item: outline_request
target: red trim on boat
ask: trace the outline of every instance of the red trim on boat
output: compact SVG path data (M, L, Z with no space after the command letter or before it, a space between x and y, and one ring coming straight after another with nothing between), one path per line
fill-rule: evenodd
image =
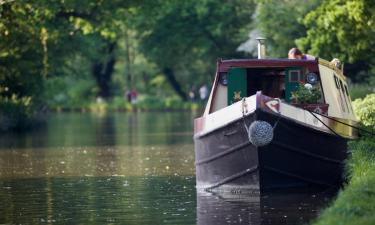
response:
M251 67L251 68L264 67L298 67L298 66L307 68L312 72L318 72L318 63L317 59L315 60L305 60L283 59L231 59L229 60L219 60L218 65L218 71L216 72L226 72L230 69L228 68L238 67L242 67L246 68Z
M204 130L205 118L206 117L202 117L194 119L194 134L200 133L200 132Z

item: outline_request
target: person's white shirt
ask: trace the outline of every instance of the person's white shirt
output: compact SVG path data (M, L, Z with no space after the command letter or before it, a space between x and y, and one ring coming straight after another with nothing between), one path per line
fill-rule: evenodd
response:
M208 89L206 85L204 85L200 87L199 92L201 100L203 100L207 98L208 94Z

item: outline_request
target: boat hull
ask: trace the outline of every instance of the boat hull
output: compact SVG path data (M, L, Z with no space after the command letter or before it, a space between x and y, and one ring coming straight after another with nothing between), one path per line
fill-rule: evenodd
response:
M195 147L197 189L215 192L248 193L262 193L272 189L315 186L337 186L343 183L343 162L347 156L346 149L347 139L308 126L295 121L261 109L258 109L242 118L231 122L208 133L194 137ZM256 147L249 142L248 135L245 127L257 120L266 121L272 125L276 125L274 129L274 137L271 143L262 147Z

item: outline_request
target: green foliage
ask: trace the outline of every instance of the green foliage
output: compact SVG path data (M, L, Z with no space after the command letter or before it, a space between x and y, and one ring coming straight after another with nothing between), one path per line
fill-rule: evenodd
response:
M307 37L299 40L300 45L306 49L311 49L310 52L319 56L330 59L335 57L348 62L352 63L359 60L372 60L373 57L370 53L369 49L374 49L375 45L374 35L375 29L375 3L371 0L327 0L315 10L309 13L304 19L304 23L309 29L307 33Z
M172 96L164 98L160 98L155 96L147 96L141 95L137 104L136 105L137 108L141 110L194 110L198 109L196 104L182 101L178 96Z
M323 0L304 1L296 0L258 0L256 14L256 29L259 29L263 36L267 38L267 47L268 55L273 58L278 57L287 58L288 50L296 45L295 40L306 35L306 28L303 24L302 21L305 15L312 10L314 10Z
M160 110L164 109L164 103L162 99L156 96L141 96L143 95L139 96L139 101L138 99L137 107L138 107L143 110L149 110L151 109L156 110Z
M34 119L34 111L42 104L42 95L44 88L44 79L48 66L48 61L45 60L46 52L46 43L45 41L48 36L44 27L45 23L44 19L46 12L44 8L36 8L33 4L16 1L0 4L0 82L0 130L5 131L26 128L31 124Z
M135 109L135 105L132 104L127 101L124 97L120 96L115 96L110 103L110 109L116 111L133 111L131 110Z
M0 83L2 87L7 88L7 92L0 93L3 96L10 96L15 95L21 98L24 96L32 96L35 104L39 101L43 88L43 76L47 66L43 60L45 53L43 46L43 41L45 37L45 33L43 28L45 9L36 9L32 4L17 2L2 4L0 7L0 50Z
M306 37L301 38L297 40L298 46L312 54L329 60L333 58L339 58L341 61L350 63L345 66L348 76L352 77L353 81L365 81L371 74L367 72L375 66L375 60L372 51L375 47L375 5L373 0L325 0L317 9L312 11L304 18L303 23L308 29ZM367 73L365 77L356 76L361 72Z
M139 11L139 15L135 22L140 42L140 50L149 60L157 65L160 71L169 71L169 74L164 73L167 79L176 90L180 88L182 92L186 94L193 84L198 85L205 83L211 83L212 76L215 71L215 61L219 58L223 58L244 57L236 49L246 38L251 21L251 15L254 10L254 4L250 1L244 0L240 0L220 2L214 0L192 1L179 1L173 0L167 1L161 0L159 1L153 1L153 4L147 4ZM177 82L173 82L173 75L174 77Z
M169 97L164 100L164 105L166 109L171 109L175 110L188 109L190 108L190 104L186 102L181 101L181 99L176 96L171 96L173 97Z
M365 126L374 127L375 127L375 94L373 93L374 94L369 94L363 99L357 99L353 102L354 110L356 115L359 119Z
M319 88L313 87L309 84L306 84L300 83L297 90L296 91L292 93L292 98L295 99L296 103L303 104L311 104L318 103L318 102L321 98L321 92ZM305 85L309 85L312 87L307 86Z
M176 96L184 96L193 86L198 87L204 84L210 84L215 70L215 61L219 58L246 57L236 49L246 39L250 29L260 30L268 39L270 55L274 56L285 57L289 48L295 45L294 39L299 39L298 44L312 53L327 58L336 57L353 64L344 67L356 72L358 80L368 82L370 87L374 83L375 61L369 49L374 49L374 5L372 0L347 1L341 0L314 0L306 2L294 0L259 0L255 1L239 0L221 2L213 0L191 1L164 0L146 1L126 0L98 1L53 0L49 1L28 0L28 1L6 1L0 5L0 86L8 91L0 93L2 99L11 98L14 94L17 98L30 97L34 100L26 109L31 112L43 105L54 108L99 108L127 110L142 109L173 109L190 108L191 104L180 102ZM123 99L124 92L135 87L141 96L137 105L131 105ZM364 96L363 89L352 88L353 96ZM95 103L98 96L105 97L105 107L100 103Z
M103 101L98 101L91 103L89 106L89 111L97 113L106 113L109 109L109 104L107 102ZM86 109L84 108L81 109L82 111L86 111Z
M345 188L344 190L340 192L337 198L332 205L323 212L318 220L313 224L339 224L343 225L350 224L375 224L375 165L375 142L374 137L371 138L361 139L357 141L353 141L348 145L351 152L351 157L347 163L347 168L350 180L349 184Z
M95 100L94 95L96 97L97 89L93 80L84 77L80 78L71 76L69 77L54 77L47 80L45 85L45 89L44 98L46 99L46 103L48 107L53 109L62 108L82 108L86 107Z
M375 142L374 137L367 137L361 139L357 141L351 141L349 144L349 148L352 155L350 160L346 167L349 172L350 180L352 183L358 182L369 174L375 172L375 171L371 171L375 168Z
M349 88L350 95L352 99L364 98L368 94L372 93L375 91L374 86L370 85L372 84L364 83L358 83L356 84L351 84Z

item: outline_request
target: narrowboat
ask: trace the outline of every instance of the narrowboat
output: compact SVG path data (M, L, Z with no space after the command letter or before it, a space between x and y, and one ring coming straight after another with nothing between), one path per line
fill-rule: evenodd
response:
M308 59L269 59L262 56L262 46L258 46L259 59L238 59L218 60L215 78L205 110L202 116L194 120L194 138L196 165L196 186L198 191L241 193L252 193L257 194L276 189L314 187L336 187L344 181L343 173L344 161L347 156L347 141L357 137L356 120L349 95L346 77L344 76L342 67L320 58ZM306 87L308 95L314 89L319 95L315 102L298 102L298 91Z

